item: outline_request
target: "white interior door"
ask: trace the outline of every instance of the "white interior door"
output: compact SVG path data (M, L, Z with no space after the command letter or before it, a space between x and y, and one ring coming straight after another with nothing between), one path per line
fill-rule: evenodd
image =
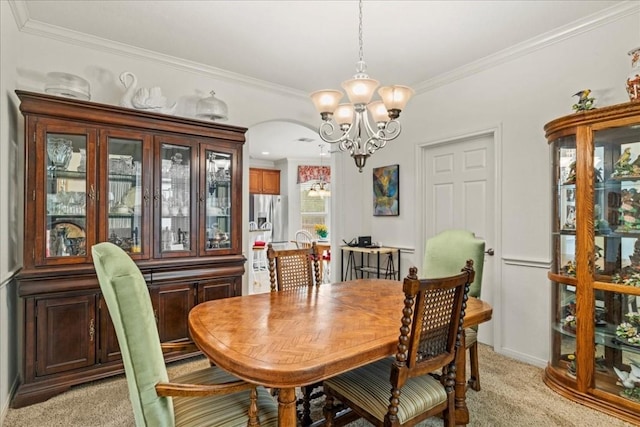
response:
M427 239L447 229L456 228L469 230L486 242L485 250L495 249L495 142L493 133L453 140L431 146L424 147L423 158L425 205L423 221ZM481 298L493 305L494 301L493 294L497 291L494 256L485 253ZM478 340L493 345L493 327L491 323L479 329Z

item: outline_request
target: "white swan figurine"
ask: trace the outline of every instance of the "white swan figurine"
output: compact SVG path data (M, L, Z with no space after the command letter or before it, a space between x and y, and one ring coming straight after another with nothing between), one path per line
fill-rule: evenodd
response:
M137 84L137 78L133 73L126 71L121 74L119 78L126 90L120 101L120 105L127 108L132 108L144 110L148 110L165 114L173 114L177 104L174 102L171 106L167 106L167 98L162 95L160 87L144 88L136 88Z

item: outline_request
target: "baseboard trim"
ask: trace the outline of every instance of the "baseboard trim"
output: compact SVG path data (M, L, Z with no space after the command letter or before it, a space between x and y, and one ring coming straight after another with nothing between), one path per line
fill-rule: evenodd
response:
M548 361L543 359L536 358L526 354L506 348L497 349L494 347L495 352L504 356L532 365L542 368L544 368L548 365Z
M13 383L9 390L9 392L7 395L7 399L4 403L3 401L0 413L0 426L3 424L8 412L10 407L10 403L19 385L19 376L16 376L13 381Z

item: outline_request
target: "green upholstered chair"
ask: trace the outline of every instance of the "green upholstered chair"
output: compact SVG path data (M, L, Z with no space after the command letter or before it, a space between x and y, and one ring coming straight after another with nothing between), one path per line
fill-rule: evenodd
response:
M106 242L92 246L93 260L101 289L105 299L116 331L126 375L131 401L137 426L159 427L164 426L269 426L277 424L277 404L266 389L245 382L214 366L187 374L170 382L168 377L150 298L144 278L137 266L125 252L116 245ZM185 344L175 344L167 346L174 349Z
M474 260L475 280L470 288L469 295L477 298L481 296L485 243L482 239L477 239L471 231L459 229L446 230L427 240L426 244L424 264L422 271L422 277L431 278L451 275L458 271L459 267L465 260L470 259ZM480 382L478 360L477 327L465 329L465 344L469 354L471 372L468 384L474 391L480 391Z
M455 426L455 355L460 343L458 331L464 316L466 295L474 276L473 263L469 261L458 275L435 279L418 279L416 267L412 267L403 282L404 302L397 307L400 320L400 333L396 356L387 358L325 380L323 384L326 397L324 410L327 426L341 425L340 419L334 420L334 399L338 399L358 416L364 418L375 426L412 426L434 415L442 413L445 426ZM438 378L432 373L440 369L442 373ZM352 414L345 414L344 418L353 419Z

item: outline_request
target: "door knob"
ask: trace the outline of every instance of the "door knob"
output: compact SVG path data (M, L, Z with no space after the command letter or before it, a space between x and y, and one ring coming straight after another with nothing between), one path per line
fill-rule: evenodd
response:
M490 256L494 256L494 249L492 248L490 248L486 250L485 253Z

